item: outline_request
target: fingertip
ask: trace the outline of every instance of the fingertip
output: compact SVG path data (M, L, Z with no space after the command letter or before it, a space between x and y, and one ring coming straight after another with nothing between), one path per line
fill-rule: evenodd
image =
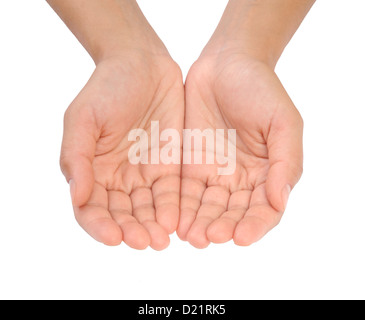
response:
M91 164L87 161L82 161L74 160L72 170L65 175L68 181L72 203L73 207L80 207L86 204L90 197L92 193L94 185L94 179L93 170Z
M253 208L249 209L244 218L237 224L233 237L234 243L240 246L248 246L258 241L262 238L272 229L279 223L282 216L282 213L276 211L272 208L267 206L258 206Z
M143 250L147 248L150 244L151 242L150 236L148 232L143 226L136 222L130 222L128 223L122 224L121 228L122 227L124 235L124 242L130 247L137 250Z
M203 249L209 246L210 242L207 236L206 232L208 227L211 223L212 222L210 218L204 217L199 217L201 218L196 219L192 226L191 227L187 235L187 241L193 246L199 249Z
M177 230L179 219L179 209L176 205L170 204L172 205L167 205L161 208L156 209L156 219L159 225L160 225L165 229L168 234L172 234L173 233Z
M239 246L249 246L255 242L256 242L262 237L261 232L258 231L256 227L251 224L247 221L245 221L238 224L234 233L233 238L234 243Z
M194 232L189 232L189 234L187 236L187 241L194 247L198 249L203 249L207 248L210 244L209 240L203 238L198 234Z
M146 229L150 235L150 247L156 251L160 251L168 247L170 243L170 239L168 234L165 229L158 224L154 221L146 221L143 225Z
M300 178L299 171L283 163L278 163L272 165L269 171L268 176L265 187L266 191L267 197L272 207L279 212L283 213L285 211L290 194L293 188Z
M184 227L178 227L176 231L176 233L180 240L185 241L187 241L187 234L188 230L183 228Z
M237 222L231 219L223 218L216 220L208 227L207 232L207 239L214 243L224 243L229 241L232 239L233 235Z
M76 187L75 183L73 179L70 179L68 183L69 183L70 193L71 197L72 205L75 206L75 201Z
M290 185L288 184L286 184L282 190L282 194L281 192L282 198L282 204L283 212L284 212L287 206L288 201L291 190L292 189Z
M104 244L108 246L116 246L120 245L123 239L123 235L121 230L119 226L111 219L106 218L104 219L98 219L92 222L87 226L86 230L95 240Z
M182 209L181 212L180 220L178 224L178 226L176 232L179 238L183 241L187 241L187 235L196 217L196 211L195 211L191 209Z
M104 245L111 246L119 246L122 242L123 238L121 232L120 234L116 232L116 233L113 234L113 233L108 234L107 239L106 241L103 241Z
M155 239L154 241L151 241L150 247L155 250L157 251L161 251L167 248L170 244L170 239L168 235L165 235L167 236L159 239Z

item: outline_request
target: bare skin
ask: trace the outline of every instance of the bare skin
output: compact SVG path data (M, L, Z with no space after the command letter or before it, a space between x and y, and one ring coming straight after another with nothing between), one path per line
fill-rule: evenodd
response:
M61 158L61 165L66 177L72 179L71 188L76 219L83 228L97 240L109 245L116 245L123 241L135 249L143 249L149 245L156 250L164 249L169 243L169 234L176 230L179 214L180 172L180 165L149 164L145 165L134 165L129 162L128 151L134 142L128 140L128 132L135 128L142 128L150 133L151 120L158 120L161 128L174 128L181 131L183 115L183 91L181 79L178 69L171 61L159 62L159 67L164 66L165 70L151 70L145 61L135 65L111 61L105 61L99 64L87 85L68 109L65 116L65 127Z
M273 71L260 62L252 61L242 55L230 55L228 59L219 61L201 60L192 68L186 83L186 112L185 127L194 128L198 126L228 130L233 128L237 130L236 169L234 175L224 176L217 176L217 169L215 165L183 165L182 174L181 217L178 232L179 236L199 248L205 248L210 242L221 243L234 239L235 243L241 245L248 245L258 240L279 222L285 208L289 193L301 176L302 148L301 141L303 124L299 114Z
M289 194L299 180L302 170L302 139L303 123L300 115L274 72L275 65L287 43L315 0L230 0L219 26L196 63L192 67L186 80L185 93L180 70L145 18L134 0L47 0L83 45L95 62L96 69L88 82L66 111L61 156L61 169L69 183L75 216L80 225L95 239L107 245L118 245L123 241L132 248L143 249L149 246L160 251L169 245L169 235L176 230L181 240L187 240L196 248L205 248L210 242L222 243L233 239L237 245L248 245L258 240L279 222L285 209ZM128 158L128 151L134 142L128 141L128 133L137 127L150 133L151 121L159 121L160 130L175 129L182 133L183 128L200 129L237 129L237 164L234 174L227 176L217 176L217 165L144 164L132 165Z
M131 39L122 39L125 47L116 49L112 40L111 50L106 50L95 40L91 41L87 30L94 24L80 26L78 20L63 18L76 34L83 30L80 37L96 62L96 69L87 84L66 111L64 125L64 135L61 154L61 168L70 186L75 216L80 225L95 239L107 245L118 245L123 241L132 248L144 249L148 246L160 251L169 245L169 234L176 230L179 218L180 182L180 165L175 164L167 165L163 164L133 165L128 161L128 151L134 142L127 139L131 129L140 128L150 133L151 121L159 121L160 130L167 128L173 128L181 132L183 127L184 107L184 89L180 70L136 6L130 7L131 2L118 1L117 6L115 1L89 1L100 11L110 9L105 17L96 17L97 21L101 26L105 22L97 20L112 17L118 12L118 5L126 9L121 14L129 13L124 27L128 28L128 20L140 21L140 25L134 23L130 33ZM52 1L57 11L66 12L74 3ZM140 43L134 39L149 39ZM74 8L73 14L78 13L78 8Z
M281 53L314 1L292 1L288 0L274 1L231 0L216 31L189 73L186 82L186 103L185 128L237 129L237 163L235 173L229 176L217 176L217 169L215 165L183 165L182 172L181 211L180 222L177 232L180 238L188 241L197 248L206 248L210 242L223 243L233 239L236 244L246 246L257 241L278 224L285 210L289 195L301 176L303 156L302 145L303 122L301 117L275 73L274 68Z

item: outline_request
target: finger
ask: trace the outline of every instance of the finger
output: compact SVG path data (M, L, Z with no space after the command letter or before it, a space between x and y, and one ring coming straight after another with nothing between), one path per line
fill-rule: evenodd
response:
M153 200L152 192L150 188L139 187L132 191L131 195L130 195L132 203L133 215L146 229L149 233L151 241L150 245L152 249L159 250L163 250L169 245L170 241L169 236L166 230L156 222L155 211Z
M201 200L204 192L206 188L206 184L199 180L191 178L182 178L181 183L181 190L180 213L180 218L177 230L177 234L181 240L186 241L187 239L187 234L190 228L196 217L199 208L201 204Z
M249 208L242 219L239 222L236 227L233 238L236 245L247 246L259 240L269 231L278 224L283 214L272 208L267 198L266 194L265 183L256 188L252 193L251 200Z
M204 248L208 246L210 242L207 236L207 230L210 224L216 219L224 212L227 210L228 200L230 195L227 189L221 186L209 186L205 191L202 199L202 203L198 211L197 216L190 229L187 235L187 239L194 247L199 248Z
M238 222L242 219L246 212L249 205L252 192L251 190L240 190L232 193L229 199L228 206L228 210L222 214L219 218L212 222L209 226L207 230L207 236L208 240L214 243L223 243L231 240Z
M132 205L130 197L126 193L118 191L108 191L109 209L112 218L117 222L121 229L123 233L123 239L126 244L132 248L140 250L147 248L150 244L150 237L148 232L132 215Z
M75 217L82 228L91 236L96 240L110 246L117 245L121 243L123 237L122 232L119 226L112 218L108 210L108 197L106 189L99 184L95 183L89 200L86 205L79 207L74 207Z
M94 178L92 164L94 157L97 138L96 127L94 124L93 119L89 112L82 112L77 108L70 107L65 113L64 122L64 130L63 137L60 160L61 169L63 173L70 185L70 189L73 205L79 207L86 204L92 192L94 183Z
M303 146L302 142L303 130L303 123L299 114L295 109L291 108L278 120L274 120L271 127L267 142L269 155L270 166L266 183L266 190L269 201L274 209L284 213L288 200L289 194L301 177L303 164Z
M152 187L152 191L154 204L156 213L156 221L170 234L176 231L179 219L180 188L180 176L173 175L162 177L155 182Z

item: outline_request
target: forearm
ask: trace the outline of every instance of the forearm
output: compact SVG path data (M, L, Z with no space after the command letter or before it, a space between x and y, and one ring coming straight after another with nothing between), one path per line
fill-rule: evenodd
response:
M206 47L206 51L210 51L213 45L215 51L218 45L223 52L226 49L239 51L255 58L263 61L273 67L275 66L282 52L296 31L313 4L316 0L230 0L219 24L210 42Z
M147 50L157 54L159 50L163 50L163 46L143 15L138 6L135 0L46 0L74 34L91 56L96 63L103 59L119 55L122 52L132 49Z

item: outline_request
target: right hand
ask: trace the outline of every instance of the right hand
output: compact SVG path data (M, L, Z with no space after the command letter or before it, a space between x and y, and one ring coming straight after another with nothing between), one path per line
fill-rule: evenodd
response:
M173 128L181 132L183 128L184 106L184 91L180 69L168 54L155 56L137 50L115 58L100 62L87 84L66 111L64 121L64 134L60 161L62 171L70 185L73 206L77 221L93 238L107 245L118 245L123 241L132 248L143 249L149 246L157 250L163 249L169 245L169 234L176 230L179 217L180 165L150 165L132 165L128 160L128 151L133 142L128 142L128 132L136 127L150 132L151 121L158 119L161 131L165 128Z

